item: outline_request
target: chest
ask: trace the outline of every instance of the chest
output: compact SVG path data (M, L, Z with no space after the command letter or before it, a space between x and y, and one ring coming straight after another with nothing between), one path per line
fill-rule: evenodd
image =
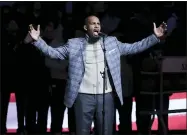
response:
M107 38L105 40L101 40L97 43L93 45L88 45L87 41L85 40L84 40L80 42L76 42L71 45L69 51L69 57L70 61L77 63L78 62L85 62L85 61L89 62L93 62L97 60L98 61L103 61L104 57L104 47L106 51L106 55L107 61L119 59L120 61L120 55L118 47L116 43L113 39Z

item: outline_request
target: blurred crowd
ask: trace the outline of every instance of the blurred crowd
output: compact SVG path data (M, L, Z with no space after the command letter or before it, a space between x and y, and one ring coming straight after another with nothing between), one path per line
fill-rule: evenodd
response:
M1 134L6 134L6 124L7 112L10 95L13 91L16 96L18 127L17 132L21 134L28 133L45 133L47 128L47 118L49 106L51 108L51 133L58 134L62 131L63 115L66 108L63 103L64 91L66 83L68 70L68 61L59 61L50 59L46 57L38 50L30 44L25 43L25 39L28 32L29 25L32 24L36 27L39 23L41 27L41 36L50 46L57 47L64 44L67 40L71 38L84 36L84 32L83 28L84 20L88 15L96 15L101 19L102 31L108 35L115 36L121 41L131 43L146 37L153 32L153 21L159 26L164 21L168 24L167 38L163 43L146 51L136 55L124 57L121 58L122 64L122 80L124 100L124 106L119 109L120 122L119 131L122 133L131 134L132 130L131 124L132 98L136 97L136 122L139 133L148 133L150 117L152 116L139 113L144 110L148 110L159 109L158 102L160 98L156 97L156 106L151 105L153 97L140 94L139 92L148 90L159 91L159 84L158 77L154 77L142 76L140 71L148 71L152 72L158 70L158 61L152 58L159 55L170 56L186 56L186 14L185 3L169 2L16 2L11 5L5 5L1 7L2 24L1 28L2 32L2 63L3 67L2 78L3 82L1 96ZM74 116L73 109L69 108L68 113L69 129L71 134L75 134ZM165 87L170 90L178 83L174 80L169 81L166 79ZM164 109L168 111L169 105L169 95L164 95ZM168 115L164 115L164 122L168 128ZM177 74L174 78L181 77ZM160 126L159 121L159 130L162 130ZM166 76L166 78L171 78L171 76ZM25 116L25 125L24 123Z

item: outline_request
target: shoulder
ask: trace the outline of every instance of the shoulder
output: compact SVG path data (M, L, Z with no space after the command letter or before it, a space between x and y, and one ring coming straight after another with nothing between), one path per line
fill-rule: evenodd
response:
M118 39L114 36L108 36L107 39L110 40L115 40Z
M75 43L80 42L85 38L72 38L68 40L68 42Z
M80 48L80 46L83 42L84 40L84 38L72 38L70 39L69 39L67 43L69 47L70 51L72 48L73 50L76 49Z
M109 36L105 39L107 43L113 43L117 41L117 38L114 36Z

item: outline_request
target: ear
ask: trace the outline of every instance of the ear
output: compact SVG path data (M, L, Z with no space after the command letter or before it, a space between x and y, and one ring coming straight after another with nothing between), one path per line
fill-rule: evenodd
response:
M84 27L83 27L86 32L87 30L87 26L85 24Z

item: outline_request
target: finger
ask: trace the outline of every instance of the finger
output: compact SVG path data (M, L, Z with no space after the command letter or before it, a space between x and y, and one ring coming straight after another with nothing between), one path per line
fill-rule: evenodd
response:
M165 29L167 28L167 25L163 23L160 25L160 28Z
M166 22L165 24L164 20L162 24L166 25Z
M34 29L32 24L29 25L30 30L33 30Z
M165 25L165 29L167 29L167 25Z
M37 31L40 31L40 25L37 26Z
M165 31L167 29L167 25L165 25L162 27Z
M163 23L164 25L168 25L164 22Z
M153 22L154 30L156 28L156 24L154 23Z
M167 27L167 24L164 22L162 23L164 27Z

